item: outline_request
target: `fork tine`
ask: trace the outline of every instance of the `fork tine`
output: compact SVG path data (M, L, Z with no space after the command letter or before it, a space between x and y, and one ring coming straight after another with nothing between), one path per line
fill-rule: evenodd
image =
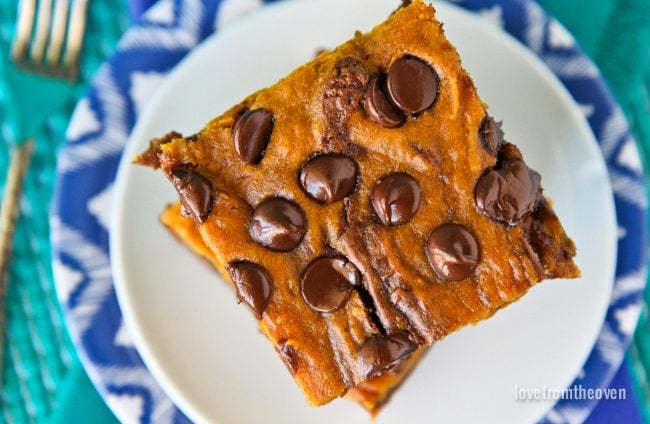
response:
M52 12L52 0L39 0L39 5L37 15L37 24L31 48L30 55L33 65L38 67L41 64L47 43L50 31Z
M75 81L78 75L79 59L80 53L83 46L83 40L85 29L87 16L88 0L73 0L72 9L69 25L68 36L63 64L64 69L67 69L68 78Z
M64 43L68 20L69 4L69 0L55 0L54 13L52 21L52 29L50 37L50 41L46 55L46 60L47 64L50 69L56 69L60 62L62 52Z
M11 55L12 59L17 63L21 63L25 60L25 55L27 51L33 27L34 18L36 11L36 0L20 0L17 16L16 29L14 40L12 44Z

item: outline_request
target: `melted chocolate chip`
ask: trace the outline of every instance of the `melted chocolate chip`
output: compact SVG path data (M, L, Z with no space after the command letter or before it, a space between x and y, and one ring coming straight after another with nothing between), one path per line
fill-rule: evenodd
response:
M206 220L212 209L214 199L214 195L209 181L193 169L186 169L183 168L172 171L170 178L179 196L182 205L181 209L187 216L191 216L197 223L201 224Z
M280 251L288 251L293 249L300 244L306 232L306 220L303 211L299 206L292 202L282 198L270 198L259 204L255 209L252 216L249 231L252 238L261 245L273 250Z
M274 120L273 114L269 111L260 108L260 109L246 111L238 120L233 129L233 140L236 152L245 163L256 164L260 162L273 130Z
M380 77L374 77L369 84L364 101L364 107L367 114L373 121L382 126L388 128L396 127L402 124L406 119L405 115L391 104L386 94L382 88Z
M440 278L451 281L457 281L462 280L471 275L480 261L480 246L474 235L464 226L459 224L449 223L437 227L431 234L427 242L426 251L431 266L435 272Z
M522 160L504 160L493 169L486 171L479 179L475 187L475 199L478 209L495 221L511 225L515 225L527 214L533 211L541 198L541 176L536 172L528 168Z
M479 136L483 147L490 155L496 155L500 146L503 141L504 134L502 128L502 122L496 122L490 115L486 115L481 124L479 130Z
M366 340L359 351L359 359L365 375L368 379L372 378L387 371L417 349L417 344L410 340L407 333L403 332L399 332L389 335L379 335L373 336Z
M300 173L299 179L301 187L309 196L320 202L329 204L342 199L352 192L356 183L357 173L357 165L353 160L345 156L338 154L325 154L313 158L307 161L303 166Z
M393 103L403 111L410 114L415 114L423 111L432 106L435 101L438 94L438 88L439 84L437 74L431 66L421 60L411 57L405 57L398 60L392 64L388 72L387 83L388 93Z
M309 307L317 312L330 313L339 310L345 305L353 289L353 286L360 284L361 278L359 271L347 258L340 256L334 257L321 257L316 259L309 264L305 270L301 279L300 289L303 298Z
M383 224L387 225L396 226L404 224L410 221L419 209L421 201L421 188L415 179L409 175L404 173L395 173L382 178L377 184L374 189L372 197L372 204L377 215Z
M293 346L289 344L288 339L281 339L276 345L276 350L279 354L283 362L292 375L295 375L298 369L298 357L297 352Z
M261 319L262 315L269 303L270 298L274 285L272 279L264 268L251 262L245 261L241 261L229 265L228 270L237 292L237 303L245 302L252 310L258 320Z

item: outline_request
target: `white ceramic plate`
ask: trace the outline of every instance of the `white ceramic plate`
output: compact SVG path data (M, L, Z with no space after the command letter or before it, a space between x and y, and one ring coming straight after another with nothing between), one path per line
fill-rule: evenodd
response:
M158 214L177 196L161 175L130 164L130 157L144 149L150 138L174 129L190 134L254 90L270 84L312 57L316 48L334 46L351 37L355 29L368 30L392 12L395 0L321 0L284 2L244 18L203 43L173 72L137 124L122 161L115 189L111 241L111 256L116 288L125 320L145 363L175 403L194 421L230 423L273 422L297 423L368 422L367 413L348 400L339 400L318 409L310 407L245 307L235 303L233 293L217 274L180 244L158 223ZM611 190L602 157L592 134L579 109L551 72L531 53L499 29L466 12L445 4L437 4L439 19L444 22L447 35L457 47L492 115L505 121L506 136L522 149L528 163L542 174L545 193L554 200L556 211L580 250L577 260L584 274L580 280L546 282L533 289L525 298L480 325L456 333L434 347L378 418L378 423L411 422L533 422L552 406L552 402L516 402L515 388L565 388L573 381L591 349L602 324L612 285L616 255L615 222ZM594 229L598 229L600 243L592 243Z

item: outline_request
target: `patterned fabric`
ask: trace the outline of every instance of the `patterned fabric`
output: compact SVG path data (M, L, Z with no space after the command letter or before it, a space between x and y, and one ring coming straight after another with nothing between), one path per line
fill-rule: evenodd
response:
M162 1L135 27L124 36L118 46L119 53L100 69L87 97L78 104L67 133L68 145L59 159L59 192L51 221L53 243L56 251L53 264L58 286L59 299L66 311L70 328L81 358L90 377L104 395L106 401L120 419L127 422L189 422L162 391L144 366L123 325L112 283L108 252L108 227L112 184L124 144L139 112L163 78L190 50L213 31L218 1L201 3L197 0ZM78 208L82 204L87 204L87 208Z
M79 104L68 133L68 143L60 159L59 168L60 176L57 202L51 219L55 252L55 267L60 297L87 368L114 411L124 420L146 422L183 422L187 420L162 392L144 366L124 329L112 286L108 252L108 212L112 184L122 148L140 110L164 75L193 47L214 30L243 12L260 6L261 2L252 0L208 1L189 0L184 2L161 0L139 25L125 35L119 46L119 52L99 73L87 98ZM606 322L595 349L575 383L587 388L606 386L621 362L638 316L645 279L644 257L646 201L638 155L624 119L600 78L598 70L576 47L572 37L557 22L550 20L535 2L518 0L482 1L459 1L453 3L480 12L516 37L547 63L569 89L583 110L599 141L607 163L615 192L619 230L619 250L628 253L618 258L616 284ZM591 401L568 402L562 401L544 419L549 422L581 421L594 405Z
M635 137L646 167L646 188L648 184L650 175L647 171L650 164L650 115L647 108L650 100L650 0L598 0L585 14L584 5L581 1L568 2L564 0L542 0L542 4L563 22L580 41L582 46L589 55L595 59L622 107ZM626 361L631 371L640 408L646 422L650 422L650 314L648 310L650 303L650 290L646 289L645 299L635 336ZM607 409L604 404L601 409Z
M7 60L14 25L17 1L13 0L0 0L0 121L2 125L0 141L0 193L2 193L12 140L19 141L30 134L36 138L36 150L25 181L24 194L20 207L21 217L16 229L13 257L8 277L6 341L2 364L3 383L0 388L0 422L15 423L43 422L57 406L57 391L71 367L78 366L74 348L67 334L56 297L51 268L51 250L49 240L48 213L55 182L57 153L63 142L68 120L76 102L99 66L114 50L114 45L127 26L126 15L115 14L114 10L124 9L123 0L94 0L91 8L80 80L76 87L60 82L53 82L18 72Z
M163 393L144 367L123 326L113 290L108 255L108 216L112 184L122 148L143 104L165 74L194 46L218 26L222 25L246 9L258 8L260 1L181 1L161 0L137 27L127 33L119 45L119 52L100 72L88 96L78 107L68 134L68 144L61 157L58 201L52 216L55 267L61 300L88 370L111 406L121 419L145 422L182 422L186 419ZM630 253L619 258L616 285L606 322L597 345L576 382L584 387L602 387L607 385L621 361L638 316L642 290L645 282L644 247L646 199L641 179L641 166L624 119L599 77L598 70L578 50L571 36L556 22L548 19L539 6L531 1L503 0L499 1L455 1L461 6L478 11L515 36L546 62L570 90L585 113L599 141L608 165L615 192L620 230L619 249ZM547 422L579 421L588 414L594 402L560 402L546 418ZM69 207L73 195L76 199L74 204L88 207Z

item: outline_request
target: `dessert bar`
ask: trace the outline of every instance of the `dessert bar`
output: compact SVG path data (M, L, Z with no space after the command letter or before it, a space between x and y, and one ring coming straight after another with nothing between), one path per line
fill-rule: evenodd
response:
M392 14L386 22L303 65L276 84L255 93L208 123L201 131L186 138L175 132L155 140L136 162L161 170L178 192L184 215L193 217L203 242L219 265L223 263L237 291L237 299L250 307L261 328L312 405L322 405L390 369L407 357L464 326L482 321L526 293L533 285L547 278L576 278L580 273L573 261L576 250L543 194L540 175L528 167L516 146L503 140L501 125L492 119L430 5L416 0Z

